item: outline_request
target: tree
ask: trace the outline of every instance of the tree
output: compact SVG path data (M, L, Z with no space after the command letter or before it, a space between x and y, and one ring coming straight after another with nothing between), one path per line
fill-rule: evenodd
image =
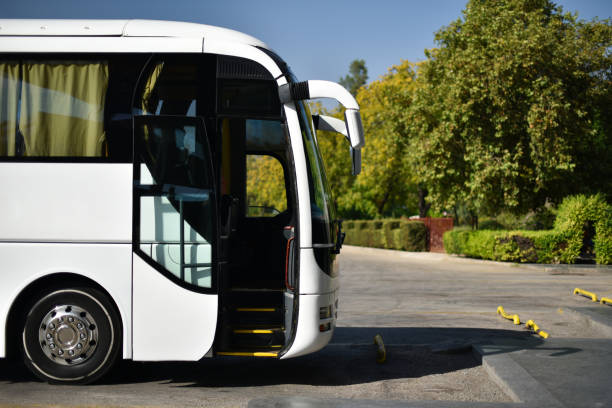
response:
M502 209L521 211L536 208L549 200L558 201L568 194L602 191L609 197L612 193L612 55L612 26L609 20L583 22L548 0L469 0L462 17L435 34L438 48L426 52L427 59L419 72L416 96L407 113L410 122L412 147L416 169L428 187L431 202L439 209L465 205L471 213L495 213Z
M365 85L368 79L367 68L364 59L356 59L351 62L349 69L349 74L343 77L338 82L347 89L353 96L357 95L358 89Z
M356 178L350 175L350 159L347 142L340 136L319 132L318 142L321 149L330 182L336 201L340 216L347 218L373 218L387 216L413 215L417 210L417 186L412 176L410 164L407 160L408 137L405 119L405 111L410 104L414 93L416 66L404 60L400 65L392 67L386 75L366 86L360 87L357 93L366 139L362 160L362 173ZM331 113L340 118L344 117L342 110ZM320 105L313 110L322 110Z

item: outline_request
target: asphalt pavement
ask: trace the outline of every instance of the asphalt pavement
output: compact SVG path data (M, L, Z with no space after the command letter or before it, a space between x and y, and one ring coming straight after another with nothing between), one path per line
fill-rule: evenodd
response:
M572 295L575 286L610 298L612 294L612 267L519 265L473 260L429 253L411 253L344 246L340 260L342 269L339 320L332 342L320 352L299 358L281 361L261 359L221 358L195 363L142 363L124 362L100 383L88 386L53 386L36 381L17 364L0 361L0 408L27 407L47 408L80 407L339 407L612 407L612 306L597 304L582 296ZM387 350L387 363L377 364L373 336L382 334ZM533 320L550 335L546 340L524 327L527 320ZM500 317L495 311L500 304L508 313L520 315L521 326Z

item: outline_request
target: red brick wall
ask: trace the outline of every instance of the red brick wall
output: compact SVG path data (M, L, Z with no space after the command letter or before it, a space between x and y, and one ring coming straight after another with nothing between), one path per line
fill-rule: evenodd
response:
M453 218L450 217L440 218L425 217L427 218L423 218L411 219L423 222L426 226L428 230L428 250L432 252L445 252L442 239L444 232L445 232L453 228Z

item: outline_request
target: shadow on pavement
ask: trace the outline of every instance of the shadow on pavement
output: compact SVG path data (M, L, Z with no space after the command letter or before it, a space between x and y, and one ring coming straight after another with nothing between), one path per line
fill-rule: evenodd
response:
M286 360L222 357L194 362L140 362L124 361L119 364L97 384L103 385L154 382L162 382L180 387L236 387L287 384L322 385L337 386L361 384L390 379L415 378L435 374L441 374L479 366L480 362L473 356L471 344L490 344L503 339L506 346L502 352L507 352L535 347L542 342L529 333L519 331L464 328L408 328L338 327L330 344L319 352L305 356ZM36 380L18 363L0 360L0 381L11 382L28 382ZM382 335L387 348L387 363L376 364L376 348L373 344L373 336L378 333Z

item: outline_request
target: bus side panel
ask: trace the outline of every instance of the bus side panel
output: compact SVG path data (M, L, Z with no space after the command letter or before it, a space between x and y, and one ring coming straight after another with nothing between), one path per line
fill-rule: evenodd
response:
M300 286L298 320L295 337L292 346L282 358L291 358L315 352L327 345L332 337L336 322L337 313L338 285L338 278L332 278L319 269L312 248L302 249L300 251ZM330 308L330 317L321 318L320 310ZM323 331L320 330L323 324Z
M5 357L6 319L11 306L21 291L31 283L40 278L57 273L72 273L84 276L98 283L109 293L119 310L123 326L123 358L131 358L131 272L132 248L130 244L95 244L73 243L12 243L0 242L0 270L2 274L2 283L0 287L0 357ZM71 286L71 281L59 281L64 285ZM9 333L10 336L20 336L20 333Z
M299 309L297 329L293 343L287 353L282 356L283 359L301 356L318 351L327 345L332 338L335 325L335 317L324 319L320 319L320 308L324 308L336 304L337 292L332 293L317 295L299 295ZM332 316L335 316L335 306L332 306ZM320 329L322 324L324 328L322 332Z
M140 361L197 361L204 357L212 346L216 331L218 307L218 296L214 294L203 294L186 289L176 284L164 276L134 253L133 264L133 359Z
M19 242L99 242L132 243L132 164L86 163L13 163L5 162L0 164L0 186L2 193L0 204L0 241Z
M300 294L320 294L334 292L339 288L339 278L329 276L322 271L317 262L312 248L300 248L300 271L299 288Z

